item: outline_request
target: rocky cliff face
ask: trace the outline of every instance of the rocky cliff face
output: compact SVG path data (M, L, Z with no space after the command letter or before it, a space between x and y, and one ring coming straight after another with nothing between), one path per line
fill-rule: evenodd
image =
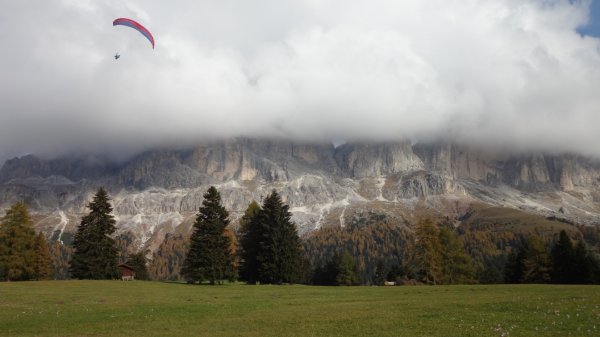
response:
M386 176L397 173L423 170L425 166L422 160L413 151L410 142L402 142L398 143L368 144L345 144L338 148L335 154L336 162L340 169L350 177L356 179Z
M184 150L164 149L143 153L123 163L115 164L98 157L69 157L50 160L44 160L31 155L6 161L0 171L0 207L4 208L19 200L26 201L34 213L38 226L56 239L62 239L65 233L73 231L93 194L100 185L106 187L111 194L119 230L133 232L139 246L155 249L166 233L173 232L179 225L190 226L207 188L211 185L218 187L235 223L252 199L259 201L273 189L278 190L289 205L300 233L306 233L325 225L343 225L364 209L410 220L420 209L457 218L468 204L475 202L520 209L539 214L559 216L582 224L595 224L600 214L600 162L572 154L563 155L510 153L503 151L489 151L449 143L413 144L409 142L385 143L350 143L334 148L331 144L301 143L279 140L251 139L235 139L202 144Z

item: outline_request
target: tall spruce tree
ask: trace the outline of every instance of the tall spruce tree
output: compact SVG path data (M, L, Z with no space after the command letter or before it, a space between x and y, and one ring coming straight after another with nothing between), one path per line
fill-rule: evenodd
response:
M575 283L574 277L576 272L574 269L575 264L573 259L575 258L573 245L565 230L561 230L558 241L554 245L551 251L551 260L552 264L551 279L551 283L566 284L570 284Z
M262 226L259 220L259 213L261 209L260 205L255 201L252 201L246 210L240 221L240 234L239 265L239 274L240 280L244 281L250 284L256 284L259 278L259 263L257 259L260 249L260 239L262 235Z
M20 280L29 280L35 276L34 268L36 255L36 236L30 216L26 206L23 202L18 202L10 207L0 222L0 279L13 281Z
M574 283L579 284L586 284L591 283L592 277L592 272L594 260L588 251L585 243L582 239L574 246L573 269L573 277Z
M192 283L208 280L211 284L220 283L224 280L233 280L235 276L235 272L233 266L233 258L230 250L231 246L231 239L224 233L229 222L227 210L221 204L221 198L219 193L215 187L211 186L204 195L203 205L200 207L190 240L190 247L185 260L182 272L187 280Z
M260 249L257 255L257 260L259 264L259 282L264 283L273 284L292 283L300 281L303 277L302 269L304 265L303 252L300 239L295 226L291 219L291 214L288 206L283 203L281 197L274 189L271 194L266 197L263 203L262 209L258 215L258 220L262 227L260 231L261 236L259 240Z
M116 278L118 274L117 270L118 252L116 247L114 238L112 236L116 229L115 226L116 221L111 213L112 209L107 192L102 188L100 188L88 206L90 213L82 218L81 222L78 227L73 242L74 251L70 263L70 269L72 277L80 279L109 279Z

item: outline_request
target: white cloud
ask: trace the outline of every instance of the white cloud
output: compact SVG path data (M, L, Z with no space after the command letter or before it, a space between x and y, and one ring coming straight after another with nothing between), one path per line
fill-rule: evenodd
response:
M589 1L511 0L392 0L194 1L1 0L0 41L4 44L0 64L0 159L23 153L59 154L71 151L131 151L164 143L188 143L205 138L244 135L263 135L332 140L360 138L388 139L449 137L463 141L578 152L600 155L600 133L595 131L600 122L600 40L577 35L575 29L587 21ZM111 22L116 17L131 17L145 23L156 37L156 50L138 33L126 27L112 27ZM117 51L123 56L117 62L111 57Z

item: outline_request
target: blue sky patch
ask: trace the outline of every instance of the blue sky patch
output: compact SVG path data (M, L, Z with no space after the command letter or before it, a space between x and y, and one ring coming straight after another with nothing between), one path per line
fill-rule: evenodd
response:
M582 35L600 37L600 0L593 0L590 7L591 13L590 18L590 22L585 26L578 28L577 31Z

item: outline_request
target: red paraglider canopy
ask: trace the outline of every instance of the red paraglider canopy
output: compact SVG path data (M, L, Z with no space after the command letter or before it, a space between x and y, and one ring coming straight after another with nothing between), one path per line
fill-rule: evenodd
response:
M149 30L137 22L133 20L126 18L118 18L113 21L113 26L122 25L130 27L137 30L138 31L143 35L151 42L153 50L154 48L155 42L153 37Z

